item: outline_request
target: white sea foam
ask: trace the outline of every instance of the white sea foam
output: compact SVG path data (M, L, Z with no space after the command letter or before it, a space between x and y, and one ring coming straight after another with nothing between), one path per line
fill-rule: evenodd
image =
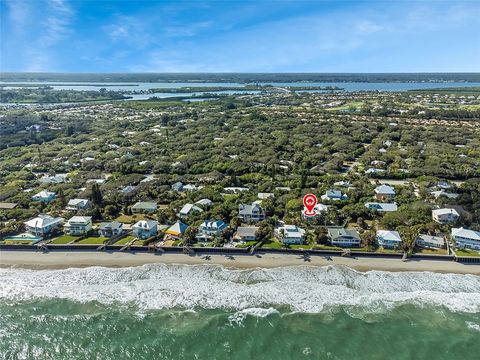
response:
M393 272L371 271L364 273L342 266L315 267L311 266L301 266L266 269L232 270L213 265L199 265L195 266L154 264L130 268L112 268L94 267L81 269L47 270L0 269L0 301L29 301L43 299L61 298L84 303L94 301L104 304L135 305L141 310L175 308L192 309L196 308L241 310L243 315L266 316L275 308L286 307L295 312L324 312L341 307L353 315L357 312L383 312L403 304L444 306L451 311L480 312L480 277L472 275L444 274L425 272Z

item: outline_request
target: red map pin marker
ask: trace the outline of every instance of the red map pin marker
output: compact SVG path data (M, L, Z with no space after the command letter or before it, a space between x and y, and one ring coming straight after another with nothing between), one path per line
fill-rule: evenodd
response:
M317 204L317 197L313 194L306 194L303 199L303 203L305 208L303 212L305 216L315 216L317 213L315 209L315 207Z

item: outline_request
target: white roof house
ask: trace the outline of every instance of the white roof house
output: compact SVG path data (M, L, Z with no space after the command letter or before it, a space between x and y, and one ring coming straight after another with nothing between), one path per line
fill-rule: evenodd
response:
M479 232L461 227L462 228L452 228L451 233L453 239L455 240L457 247L462 248L469 248L473 249L480 250L480 232Z
M285 225L274 229L280 241L285 244L303 244L305 237L305 230L295 225Z
M31 233L37 236L42 236L47 234L51 232L55 228L63 226L64 219L60 217L55 218L51 216L42 214L38 216L25 222L24 224L27 232Z
M398 210L398 207L396 203L385 203L371 202L367 202L365 205L366 208L380 212L393 212Z
M390 186L385 184L383 184L375 188L375 194L388 195L395 195L396 193L393 187Z
M321 196L321 199L324 200L344 200L348 199L348 196L340 191L339 190L331 189L332 190L327 190L325 194Z
M440 209L436 209L432 210L432 219L438 223L443 224L451 223L457 221L460 216L458 212L455 209L451 208L442 208Z
M64 228L64 232L70 235L83 235L89 232L92 228L92 216L74 216L65 223Z
M198 201L195 203L201 206L210 206L213 202L211 200L207 199L202 199Z
M449 193L442 189L442 190L435 191L431 191L430 194L436 199L437 199L442 196L453 199L457 198L460 195L456 193Z
M90 207L90 202L88 199L84 199L77 198L69 200L69 201L66 208L68 210L76 210L85 209Z
M387 230L378 230L376 236L377 234L377 240L380 246L384 247L385 248L391 248L400 247L402 242L400 235L397 231Z
M274 197L274 193L258 193L258 198L262 200L272 197Z
M32 196L32 200L36 201L47 202L54 200L56 196L56 194L55 192L51 192L46 190L43 190L38 193Z
M194 205L190 203L186 203L182 208L179 213L182 216L186 216L190 214L192 212L203 212L203 209L199 208L199 207Z

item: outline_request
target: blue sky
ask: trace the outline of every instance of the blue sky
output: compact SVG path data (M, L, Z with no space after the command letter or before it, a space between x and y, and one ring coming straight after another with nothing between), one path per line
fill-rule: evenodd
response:
M314 0L240 1L163 1L29 0L0 0L1 40L0 71L114 72L443 72L480 72L480 0L464 1L437 0L433 1L341 1Z

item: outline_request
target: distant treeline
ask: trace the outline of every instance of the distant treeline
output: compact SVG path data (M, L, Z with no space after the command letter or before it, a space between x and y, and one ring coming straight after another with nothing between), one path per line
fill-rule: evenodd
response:
M56 82L66 81L71 82L75 81L82 82L227 82L246 83L269 82L452 82L456 81L463 82L480 82L480 73L95 73L20 73L2 72L0 76L0 81L51 81Z

